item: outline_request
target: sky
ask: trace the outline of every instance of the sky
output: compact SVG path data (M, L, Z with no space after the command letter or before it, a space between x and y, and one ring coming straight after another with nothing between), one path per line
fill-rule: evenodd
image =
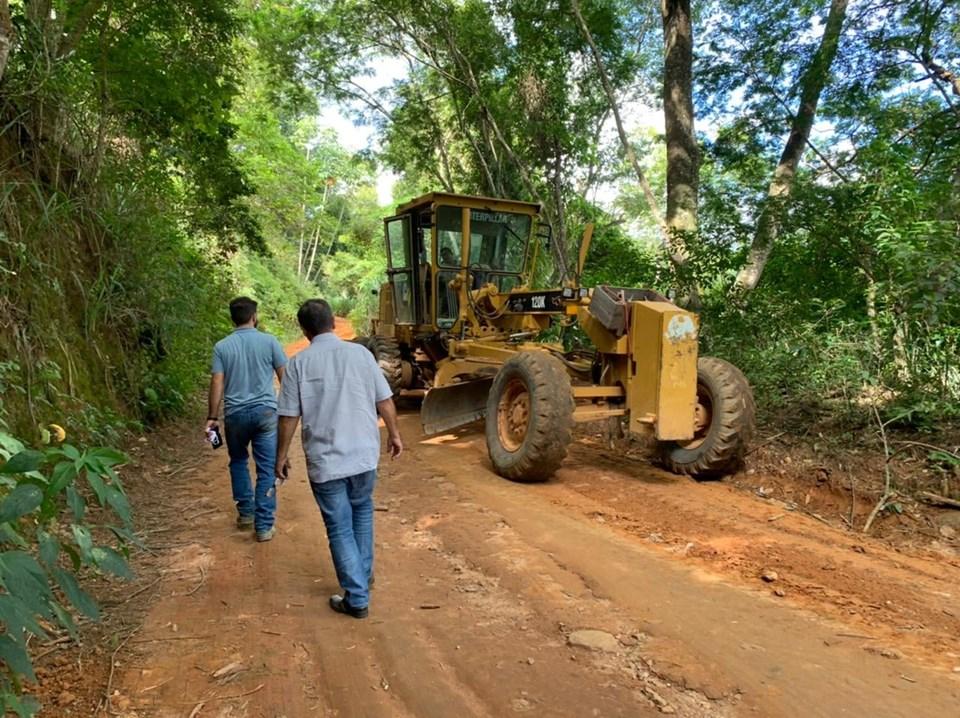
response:
M335 104L329 104L324 107L319 118L319 129L332 129L336 132L342 146L348 151L355 152L366 149L379 150L379 144L375 128L368 124L358 124L348 115L348 108ZM405 77L408 67L405 61L395 58L386 57L373 65L374 74L367 76L356 76L353 81L369 92L373 93ZM381 206L390 205L393 201L392 191L398 176L388 169L382 168L377 177L378 200Z

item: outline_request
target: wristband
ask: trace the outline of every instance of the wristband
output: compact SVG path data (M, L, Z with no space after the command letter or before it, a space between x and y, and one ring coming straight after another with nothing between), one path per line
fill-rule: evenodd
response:
M218 417L212 417L208 416L207 419L209 421L219 421Z

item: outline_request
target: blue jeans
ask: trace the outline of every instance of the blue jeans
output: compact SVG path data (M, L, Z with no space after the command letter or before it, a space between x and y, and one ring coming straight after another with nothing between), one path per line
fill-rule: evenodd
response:
M377 474L376 469L355 476L319 483L310 484L323 517L335 570L346 601L352 608L366 608L369 603L369 581L373 564L373 517L374 509L372 496Z
M225 437L230 459L230 471L233 496L240 516L254 516L254 527L256 531L267 531L273 526L276 507L276 492L270 491L275 481L274 473L277 442L277 415L275 410L267 406L261 405L234 411L225 418ZM251 481L248 466L248 448L251 444L257 475L255 493L251 488Z

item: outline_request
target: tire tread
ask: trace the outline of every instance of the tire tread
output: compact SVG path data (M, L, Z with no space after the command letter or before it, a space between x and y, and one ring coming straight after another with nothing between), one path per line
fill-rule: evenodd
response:
M661 444L661 459L666 468L672 472L702 478L715 478L730 472L742 466L746 445L752 437L755 425L756 407L751 388L746 378L738 368L730 363L714 357L701 357L698 362L698 376L709 375L719 387L719 396L715 396L711 429L712 436L708 436L699 455L693 461L682 461L677 458L678 445L672 441ZM720 424L715 430L713 424L719 420Z
M563 364L546 352L526 351L511 357L503 366L494 381L487 404L486 439L489 455L497 473L506 478L520 482L534 482L547 480L556 472L566 455L572 436L574 404L569 376ZM509 379L518 377L526 383L531 396L530 416L533 420L523 444L516 452L508 452L500 444L497 422L497 408L500 396Z

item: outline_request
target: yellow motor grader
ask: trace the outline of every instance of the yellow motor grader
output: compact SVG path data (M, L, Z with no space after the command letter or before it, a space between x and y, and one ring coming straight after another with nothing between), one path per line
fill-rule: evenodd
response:
M535 289L530 286L547 228L539 220L540 205L526 202L432 192L399 206L396 215L385 219L387 278L379 293L379 316L372 320L370 335L356 338L373 353L395 393L425 391L420 417L427 434L437 434L484 418L487 449L498 474L517 481L544 481L556 471L566 454L574 423L609 420L634 433L655 436L663 464L672 471L699 477L720 476L739 465L754 424L754 402L748 382L736 367L718 358L698 358L698 318L651 290L600 286L590 289L571 281L559 288ZM577 323L593 343L593 350L565 351L561 344L537 340L556 322ZM589 226L581 244L576 276L580 277L593 230Z

